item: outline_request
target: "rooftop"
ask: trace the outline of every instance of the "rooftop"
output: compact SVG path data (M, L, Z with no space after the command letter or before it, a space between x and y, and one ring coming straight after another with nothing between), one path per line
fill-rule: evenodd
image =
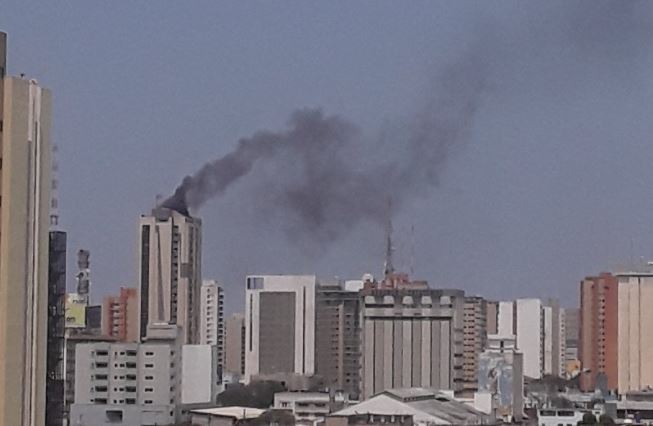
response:
M486 415L436 389L420 388L399 388L385 391L367 400L337 412L334 416L350 416L364 414L393 415L412 415L416 421L423 421L435 424L477 425L490 424L490 418Z
M236 406L231 406L229 407L221 407L202 409L197 409L191 410L191 414L203 414L218 417L228 417L236 420L253 419L260 417L266 410L256 408Z

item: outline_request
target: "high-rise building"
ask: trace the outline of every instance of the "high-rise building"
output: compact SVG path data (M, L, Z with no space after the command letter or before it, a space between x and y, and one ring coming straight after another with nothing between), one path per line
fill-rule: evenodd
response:
M498 324L499 306L499 302L493 301L487 301L486 306L486 335L498 335Z
M478 389L478 356L483 350L485 346L487 338L487 314L488 304L485 299L479 296L466 296L464 300L463 319L463 383L464 391L472 395Z
M537 379L542 377L544 366L544 348L543 315L542 302L538 299L519 299L515 301L515 321L517 349L523 353L524 363L524 374L529 377Z
M408 288L376 288L367 286L361 292L363 297L362 316L362 397L367 398L386 389L405 387L430 387L460 391L463 387L463 319L464 291L458 290L430 289L425 285Z
M204 280L201 287L200 296L200 343L213 346L217 349L218 365L221 369L224 365L224 292L223 287L214 280Z
M246 280L246 348L245 381L249 381L256 376L285 373L311 376L315 374L315 305L317 286L317 278L312 275L266 275L262 276L248 276Z
M46 398L46 373L48 312L48 251L51 175L50 152L51 96L49 91L40 87L36 81L22 78L4 77L0 95L3 99L0 114L2 146L0 195L2 200L0 227L0 354L0 425L35 426L45 424ZM5 33L0 38L0 75L5 71Z
M46 426L62 426L64 417L64 366L65 344L65 303L66 281L66 233L62 231L50 231L49 236L48 289L48 317L47 350L46 385Z
M565 344L564 340L565 332L564 312L560 307L558 301L552 299L546 302L533 298L499 302L498 307L497 334L504 337L515 336L517 349L523 354L524 368L524 375L533 378L538 379L546 375L563 376L565 371L564 358Z
M565 363L567 372L570 373L573 369L572 367L579 361L579 322L580 310L577 308L564 308L565 326Z
M244 376L245 372L245 348L246 336L245 315L237 313L229 317L226 321L225 346L225 372L231 374L239 376Z
M588 277L580 282L580 297L579 340L578 353L581 364L580 386L583 391L593 391L599 384L608 389L616 389L618 385L618 345L622 343L618 341L619 284L616 277L609 273L602 273L597 276ZM620 340L626 336L619 336Z
M617 323L617 334L616 345L614 341L614 335L611 329L615 325L606 306L606 321L602 331L605 333L606 365L609 357L615 355L609 349L617 348L617 390L621 394L631 391L639 391L653 387L653 333L649 332L648 328L653 322L653 270L643 272L631 272L615 274L618 282ZM605 295L606 305L611 304L614 309L612 294ZM611 375L607 374L609 388ZM581 333L586 329L582 322ZM581 340L584 347L585 341L584 335Z
M509 336L514 335L515 337L517 333L516 328L516 322L515 320L516 316L515 303L511 301L502 301L498 303L497 311L498 309L497 320L497 334L503 336Z
M360 368L361 364L360 339L360 312L361 300L357 290L349 291L344 283L320 283L316 295L316 325L315 342L316 374L324 379L326 385L331 389L345 392L355 399L360 395Z
M544 302L543 310L544 314L544 337L545 341L544 346L544 374L563 377L565 373L565 323L564 310L557 299L549 299Z
M113 338L120 342L135 342L139 341L138 293L136 288L131 288L121 287L120 292L118 296L108 296L104 298L101 311L102 315L102 319L101 323L102 329L102 334Z
M164 207L157 207L148 215L141 215L139 229L139 245L138 274L140 294L140 338L144 340L149 324L165 323L180 326L182 343L199 343L201 267L201 220Z

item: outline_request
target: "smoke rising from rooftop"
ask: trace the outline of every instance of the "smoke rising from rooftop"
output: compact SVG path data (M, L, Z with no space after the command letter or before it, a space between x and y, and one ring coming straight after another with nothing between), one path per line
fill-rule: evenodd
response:
M284 131L263 130L240 140L232 152L201 167L195 174L187 176L163 205L182 212L196 211L210 199L220 196L241 178L251 173L258 163L273 164L278 174L264 183L264 196L256 198L287 221L285 228L292 235L330 242L361 222L370 221L382 224L388 216L387 199L392 196L394 209L400 208L438 184L448 159L455 151L469 142L477 114L487 100L486 96L494 86L493 78L500 72L505 82L523 71L513 64L534 56L535 52L551 56L569 54L575 60L608 61L638 54L643 37L650 39L650 20L642 18L641 3L609 2L574 3L560 14L559 9L539 11L551 14L553 18L536 28L526 23L501 31L488 25L458 57L441 68L425 92L423 103L416 113L391 132L377 137L366 135L347 118L328 114L319 109L299 109L292 114ZM378 155L386 138L391 138L395 148L388 156ZM567 78L583 78L576 69ZM378 160L360 162L361 156ZM503 34L503 38L493 36L495 32ZM568 54L567 48L577 50Z

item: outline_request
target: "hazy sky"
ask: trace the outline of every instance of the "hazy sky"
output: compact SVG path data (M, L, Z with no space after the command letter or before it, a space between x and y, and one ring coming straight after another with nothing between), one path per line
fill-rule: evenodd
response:
M211 2L112 2L72 1L42 2L3 0L0 4L0 30L8 32L10 74L27 73L55 92L54 136L59 147L61 220L69 235L69 288L73 285L75 254L78 248L90 248L94 299L136 282L137 217L152 208L156 194L169 195L184 176L233 149L239 139L261 130L284 131L291 113L299 107L318 108L354 123L375 149L352 160L362 163L403 156L404 141L397 131L446 87L455 94L466 87L450 87L437 76L467 55L475 73L482 73L484 88L465 124L465 132L448 150L444 167L438 166L439 184L404 200L395 219L397 265L437 287L456 287L491 298L553 296L570 305L577 301L578 281L586 275L616 269L638 258L653 258L653 51L653 4L644 2L419 2L343 1ZM292 219L261 196L261 189L275 186L275 168L265 163L199 210L204 223L203 275L226 284L229 310L241 309L245 273L315 273L323 277L357 278L367 271L379 275L383 267L384 231L377 223L362 221L330 243L294 239L287 231ZM437 104L436 114L448 115L446 102Z

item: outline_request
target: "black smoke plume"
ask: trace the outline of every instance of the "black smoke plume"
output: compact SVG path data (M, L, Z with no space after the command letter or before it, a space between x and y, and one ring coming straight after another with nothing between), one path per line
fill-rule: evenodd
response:
M275 209L291 220L290 232L331 240L361 221L371 220L382 223L388 216L387 199L392 196L394 206L400 206L403 202L436 184L447 158L456 147L466 142L485 87L486 70L478 52L470 52L440 73L432 88L433 95L410 121L376 141L364 138L356 125L339 116L326 114L319 109L300 109L291 114L286 131L260 131L248 138L241 139L233 151L222 157L206 164L197 173L185 177L172 196L163 202L163 206L185 213L199 209L209 199L220 196L240 178L250 173L257 162L275 163L278 177L265 183L266 196L258 199L271 201ZM378 151L384 149L381 139L393 138L392 154L387 159ZM378 158L375 163L363 162L360 158Z
M232 152L203 166L198 172L185 178L173 194L162 205L183 212L196 211L208 200L221 195L242 177L248 175L257 164L276 171L265 181L263 193L256 193L262 211L273 212L286 221L286 229L295 236L331 241L362 221L384 222L388 216L387 199L391 196L396 209L436 186L449 156L469 141L478 110L491 86L494 91L494 77L503 82L522 77L524 70L519 64L537 63L541 56L560 67L562 77L572 82L570 87L587 77L574 63L584 62L589 72L623 62L624 57L633 57L645 51L651 38L650 7L644 2L602 1L563 2L535 7L536 25L531 22L516 22L505 28L490 24L474 35L476 40L457 59L442 68L424 94L425 99L421 108L400 126L376 138L364 137L355 124L342 117L326 114L319 109L301 109L291 114L287 129L275 132L261 131L240 141ZM389 142L392 147L388 156L383 154Z

